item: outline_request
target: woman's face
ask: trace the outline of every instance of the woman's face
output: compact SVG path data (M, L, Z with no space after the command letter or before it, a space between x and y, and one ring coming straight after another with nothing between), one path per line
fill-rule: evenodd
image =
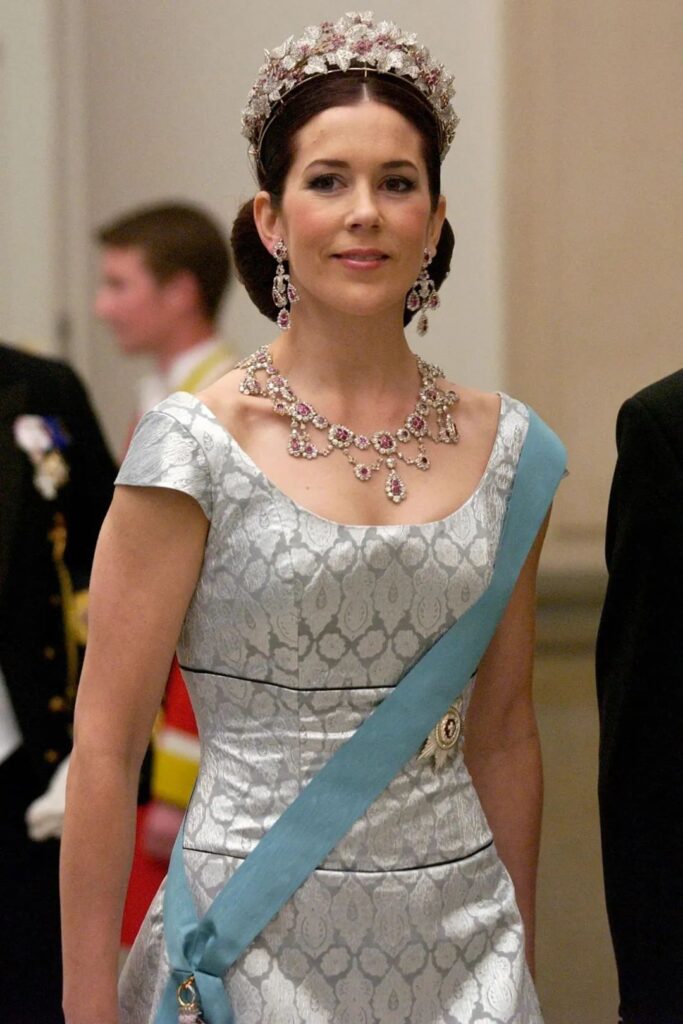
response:
M273 212L272 237L283 237L288 245L290 274L304 302L317 303L348 313L367 316L394 310L402 312L406 294L420 272L425 247L434 253L445 214L445 201L442 196L435 212L432 208L420 133L399 113L382 103L369 100L354 105L329 108L312 118L297 132L294 160L287 177L280 210Z

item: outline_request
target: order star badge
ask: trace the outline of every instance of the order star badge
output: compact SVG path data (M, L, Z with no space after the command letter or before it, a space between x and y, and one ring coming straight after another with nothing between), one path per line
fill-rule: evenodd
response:
M454 755L462 730L462 697L458 697L426 739L418 756L418 760L433 760L432 768L436 771L441 770Z
M69 482L69 467L62 453L69 445L70 439L60 420L53 416L23 415L14 420L13 431L16 445L27 454L34 468L33 483L45 500L54 500L57 496L57 492Z

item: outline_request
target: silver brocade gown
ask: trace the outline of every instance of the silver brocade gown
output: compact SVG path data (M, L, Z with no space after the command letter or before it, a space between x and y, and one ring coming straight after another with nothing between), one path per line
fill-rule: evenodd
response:
M142 419L117 482L175 488L195 497L211 522L200 579L184 622L178 652L199 727L202 751L200 772L187 819L184 860L190 885L200 914L278 816L418 658L482 593L490 579L504 513L529 419L525 406L503 394L496 440L485 473L469 501L437 523L405 526L343 526L303 509L269 481L198 398L178 392ZM511 880L495 849L490 830L459 749L438 774L425 762L413 758L239 960L225 979L239 1024L543 1024L536 996L525 962L523 930ZM125 966L120 985L121 1024L151 1024L168 975L163 936L162 888L153 902ZM465 691L465 713L472 686Z

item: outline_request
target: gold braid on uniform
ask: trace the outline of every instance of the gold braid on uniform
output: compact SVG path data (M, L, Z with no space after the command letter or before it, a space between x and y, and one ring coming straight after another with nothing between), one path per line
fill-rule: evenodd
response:
M52 545L52 556L59 583L66 657L66 674L65 697L69 707L73 708L76 695L80 662L79 649L85 646L87 634L87 620L88 590L74 590L72 579L64 559L68 533L63 513L54 513L53 526L48 535Z

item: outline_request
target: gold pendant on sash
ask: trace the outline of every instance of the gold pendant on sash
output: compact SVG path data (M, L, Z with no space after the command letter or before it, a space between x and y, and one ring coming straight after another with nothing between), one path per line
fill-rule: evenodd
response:
M177 991L178 1011L179 1011L178 1020L179 1024L205 1024L204 1019L201 1014L201 1009L196 988L195 978L192 974L183 982L178 987Z
M418 756L418 760L426 760L433 759L432 769L436 771L441 770L454 755L459 740L462 732L462 697L458 697L426 739Z

